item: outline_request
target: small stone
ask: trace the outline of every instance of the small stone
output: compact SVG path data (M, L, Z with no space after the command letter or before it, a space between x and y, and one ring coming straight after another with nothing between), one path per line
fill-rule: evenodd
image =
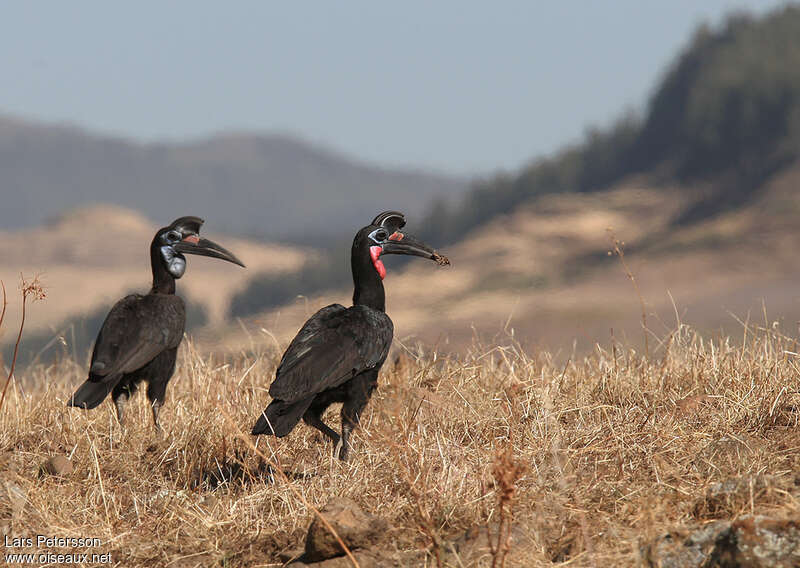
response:
M717 521L698 528L673 531L658 538L645 547L642 554L645 566L652 568L698 568L710 566L709 562L716 554L718 541L725 538L730 530L730 522L724 521Z
M426 566L425 559L418 551L390 554L373 550L359 550L353 552L353 556L361 568L406 568L410 566ZM303 562L305 556L296 562L292 562L287 566L301 568L305 567L314 568L352 568L353 564L347 556L339 556L317 562Z
M711 400L710 396L703 394L701 395L688 396L680 400L676 401L676 412L680 415L686 417L692 417L698 414Z
M790 568L800 566L800 521L772 519L760 516L746 515L734 521L718 521L693 529L686 529L672 532L657 539L646 546L642 552L644 566L655 568L699 568L720 567L765 568Z
M388 523L383 519L365 512L351 499L342 497L331 499L320 512L350 550L367 548L381 540L388 528ZM338 541L319 518L315 515L308 530L305 546L305 554L301 560L307 563L319 561L343 555L344 551Z
M302 557L304 553L304 549L300 548L295 548L293 549L285 550L277 554L278 559L283 563L286 564L292 563ZM297 566L297 563L294 564Z
M40 472L40 477L46 475L63 477L69 475L73 470L72 462L64 456L58 455L50 458L41 464L39 472Z
M800 566L800 521L771 519L766 517L749 515L740 518L733 523L731 529L731 537L728 544L732 545L730 550L723 549L720 555L721 559L728 559L732 565L753 568L790 568Z

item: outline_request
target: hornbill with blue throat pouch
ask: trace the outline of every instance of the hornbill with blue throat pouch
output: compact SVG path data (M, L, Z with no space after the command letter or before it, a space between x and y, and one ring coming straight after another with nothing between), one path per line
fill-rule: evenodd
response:
M147 395L151 404L154 427L159 430L158 414L165 397L166 388L175 368L177 349L183 338L186 316L184 302L175 292L175 281L183 276L186 269L186 254L202 255L227 261L244 267L243 263L232 253L211 240L199 237L199 232L204 220L197 217L189 216L179 218L157 232L150 246L150 253L153 282L150 293L128 295L113 306L102 325L94 345L88 378L69 399L68 406L92 409L99 405L111 391L120 425L123 421L125 404L142 380L148 382Z
M284 353L269 391L272 401L258 419L252 430L253 435L268 434L285 437L301 419L319 430L337 446L341 442L339 458L346 461L349 451L349 437L377 384L378 373L388 354L393 336L393 323L385 312L385 293L383 285L386 269L380 258L382 254L397 254L418 256L436 261L440 265L449 264L449 260L415 237L401 231L405 224L404 214L394 211L387 211L378 215L371 223L356 233L351 250L351 265L354 284L353 306L346 308L338 303L321 308L305 323ZM341 411L341 436L321 420L321 416L331 403L343 403Z

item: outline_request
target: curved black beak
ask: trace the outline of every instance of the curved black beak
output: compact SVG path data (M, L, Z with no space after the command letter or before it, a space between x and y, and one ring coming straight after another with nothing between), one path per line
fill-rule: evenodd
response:
M206 256L223 260L245 267L245 265L232 253L220 245L208 239L198 237L193 234L174 246L175 250L182 253Z
M390 236L388 241L384 242L382 246L382 253L387 254L397 254L418 256L436 261L440 265L449 265L450 262L448 258L440 254L434 249L422 241L410 234L397 231Z

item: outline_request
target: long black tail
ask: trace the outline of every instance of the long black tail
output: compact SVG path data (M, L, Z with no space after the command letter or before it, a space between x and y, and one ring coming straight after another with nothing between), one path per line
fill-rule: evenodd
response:
M294 428L310 405L314 398L314 395L300 401L286 402L279 400L273 400L261 415L252 430L252 435L265 434L274 435L278 437L284 437Z
M82 384L67 402L67 406L78 407L86 409L93 409L102 402L115 386L116 381L95 382L88 380Z

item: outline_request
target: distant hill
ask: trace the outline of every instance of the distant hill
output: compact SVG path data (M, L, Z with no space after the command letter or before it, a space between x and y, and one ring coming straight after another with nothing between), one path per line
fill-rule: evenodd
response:
M647 188L648 198L659 200L663 215L658 217L658 230L683 229L733 211L742 210L760 198L774 178L797 179L797 161L800 156L800 7L786 7L760 18L740 14L732 16L716 30L702 25L664 73L643 115L629 113L608 128L590 129L582 142L535 161L515 174L502 174L476 182L457 204L434 203L426 220L409 223L435 246L457 245L467 240L476 240L489 227L506 225L510 219L536 218L536 223L546 223L534 209L562 194L571 194L577 208L602 205L594 197L621 187ZM231 300L231 317L247 316L284 305L298 294L309 296L349 285L344 245L341 259L328 254L329 266L316 260L290 275L257 275ZM594 263L607 245L602 228L593 227L592 238L600 238L587 258L571 249L558 262L568 262L574 272ZM491 273L492 282L481 284L508 293L505 269L491 271L488 261L471 265L472 270ZM554 275L512 274L507 278L520 287L544 286L542 278L551 282ZM517 261L532 264L535 254L521 247ZM647 216L649 211L639 212L635 203L629 203L631 213ZM637 246L646 247L650 241L643 237ZM568 224L573 218L571 212L563 217ZM625 192L632 199L637 199L637 192ZM650 238L663 239L661 232Z
M248 134L227 134L185 143L138 144L124 139L96 135L75 127L40 124L0 116L0 230L37 225L65 209L95 202L115 204L136 210L162 223L184 214L202 215L218 229L231 233L305 241L346 233L386 208L400 209L416 215L423 214L434 197L448 198L460 193L466 184L461 180L436 174L366 165L287 136L263 136Z
M433 209L426 225L427 236L439 241L456 242L473 229L489 222L497 215L508 214L542 195L568 192L584 193L604 190L635 174L646 174L654 185L691 187L694 194L672 221L677 224L699 221L752 201L768 178L800 157L800 6L787 6L760 18L739 14L733 15L718 29L701 26L656 87L643 116L628 114L608 128L590 129L582 143L565 148L546 158L536 160L519 172L477 182L455 208L441 204Z
M767 179L755 199L740 207L691 224L675 225L673 219L693 201L691 195L702 190L700 185L650 185L645 178L634 178L603 191L544 195L470 233L464 240L441 248L453 264L443 268L418 258L399 269L387 262L387 311L395 325L396 348L412 347L417 340L444 351L465 349L478 337L491 346L512 334L525 346L553 350L562 361L601 348L610 350L613 339L644 348L639 297L617 256L609 253L612 234L624 242L625 262L634 275L645 306L651 352L661 358L670 341L662 342L683 322L707 337L718 334L749 338L768 329L796 336L800 319L800 265L795 261L800 244L800 161ZM349 303L353 284L343 281L339 286L265 305L244 318L197 331L196 336L205 347L236 352L252 344L285 346L308 316L329 302ZM235 294L231 305L260 291L250 283L246 293ZM301 289L299 276L288 276L296 291ZM742 322L750 322L746 334ZM683 342L690 334L684 329Z
M20 317L19 278L22 273L27 279L38 273L47 293L47 300L30 306L26 316L26 350L37 349L64 332L76 325L92 340L110 305L129 292L147 292L151 283L149 246L158 225L134 211L106 204L67 210L43 226L15 231L0 231L0 277L7 290L9 303L5 321L0 333L0 346L13 342ZM203 233L236 253L249 268L244 269L232 264L198 256L188 256L187 274L177 283L178 293L188 301L192 314L190 323L199 324L206 322L217 324L224 319L231 297L245 286L254 273L278 274L292 273L314 256L314 252L306 248L258 242L219 233L217 224L210 219L204 227ZM78 351L89 344L85 340Z

